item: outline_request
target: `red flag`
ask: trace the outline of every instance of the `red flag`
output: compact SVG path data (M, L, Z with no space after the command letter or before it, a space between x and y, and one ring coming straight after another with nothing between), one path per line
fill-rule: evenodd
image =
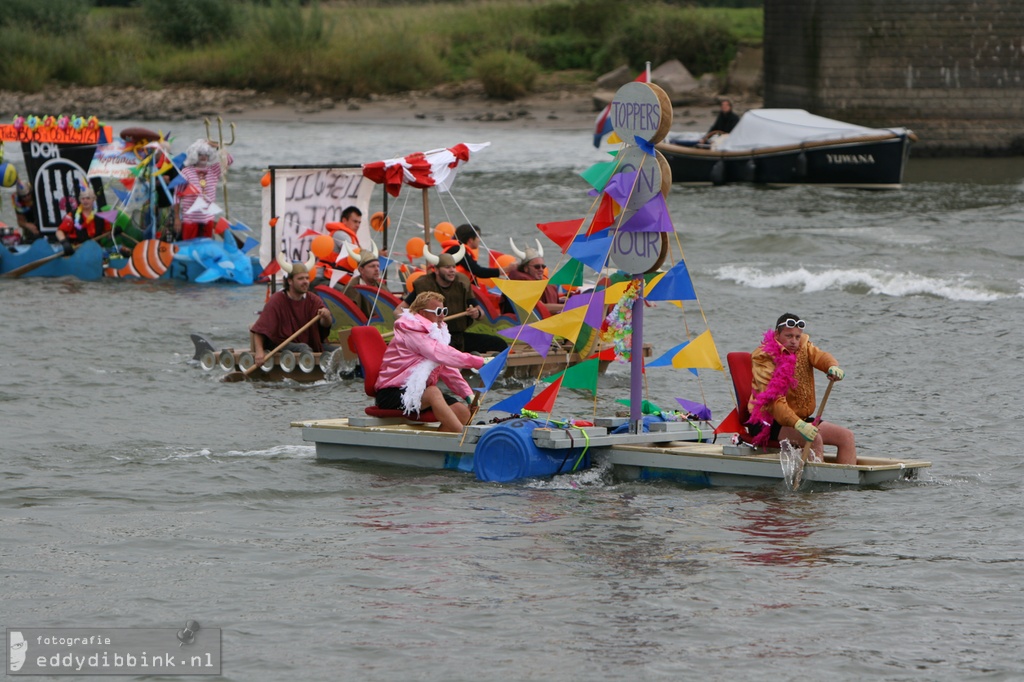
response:
M269 277L275 274L281 270L281 266L276 259L270 262L263 270L259 275L258 278L263 279L261 278Z
M553 383L543 391L528 402L523 408L539 412L552 413L554 402L562 383L563 377L559 377L559 379Z
M601 201L590 226L587 231L588 236L593 234L613 225L615 221L614 210L615 201L607 194L603 194Z
M538 223L537 226L540 231L561 247L562 252L564 253L577 235L583 222L583 219L576 219L572 220L560 221L545 223Z
M730 413L714 430L714 434L725 433L736 433L747 434L745 427L740 423L737 409L735 407Z

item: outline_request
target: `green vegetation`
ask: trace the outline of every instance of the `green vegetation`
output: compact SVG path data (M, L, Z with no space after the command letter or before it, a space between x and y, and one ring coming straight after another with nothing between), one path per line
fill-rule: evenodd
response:
M85 0L6 0L7 9L0 16L0 40L5 52L0 88L34 92L50 84L163 86L183 83L342 97L415 90L477 77L491 97L514 98L530 92L539 74L570 70L592 77L625 63L638 72L649 59L654 65L677 57L695 75L724 71L740 43L760 43L764 25L760 3L749 0L706 0L705 7L661 0L545 0L388 0L321 3L303 0L94 0L92 8Z

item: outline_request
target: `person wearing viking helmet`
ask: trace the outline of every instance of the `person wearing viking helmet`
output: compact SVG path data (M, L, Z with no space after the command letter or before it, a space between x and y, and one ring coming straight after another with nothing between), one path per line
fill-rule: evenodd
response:
M447 324L451 337L451 345L457 349L467 352L486 352L490 350L503 350L507 345L502 338L495 335L485 334L465 333L472 321L480 318L482 312L475 299L469 279L464 275L458 272L456 267L465 255L465 245L461 245L455 254L433 255L426 246L422 255L433 267L433 271L415 280L412 291L405 299L406 305L411 304L420 293L431 291L443 294L449 317L464 312L464 316L449 320Z
M508 273L509 279L523 281L544 280L548 279L546 272L546 266L544 262L544 251L540 241L536 240L536 249L529 247L524 251L519 249L510 237L511 250L518 259L517 266ZM545 288L539 301L546 305L550 312L560 312L562 307L557 288L549 284Z
M372 287L377 290L381 289L383 282L381 278L380 255L375 243L371 243L373 248L364 248L356 253L347 242L345 246L348 256L358 263L357 267L358 275L352 277L343 289L343 294L349 298L359 306L368 319L372 317L376 296L368 292L359 290L357 286L362 285Z
M255 324L250 328L253 338L255 363L262 366L269 350L276 347L316 316L320 317L319 324L312 326L287 345L284 349L299 353L304 351L321 352L327 349L324 342L333 323L333 317L318 295L309 291L311 278L315 273L315 256L311 254L306 262L290 262L280 252L276 258L284 274L284 288L274 294L268 299Z

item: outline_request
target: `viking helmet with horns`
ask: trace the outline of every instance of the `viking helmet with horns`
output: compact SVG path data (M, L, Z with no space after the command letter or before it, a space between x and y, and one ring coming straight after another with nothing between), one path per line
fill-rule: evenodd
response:
M316 256L310 252L309 259L305 262L289 262L283 253L278 253L276 259L286 277L290 278L297 274L310 273L311 278L315 273Z
M465 245L460 244L458 250L453 253L443 253L439 255L435 255L430 252L428 247L424 246L423 254L426 261L432 265L439 267L452 267L461 262L465 255L466 251Z
M373 261L380 260L379 251L374 242L371 242L371 249L365 248L357 249L353 244L346 242L344 248L347 256L356 262L360 266L364 265Z
M520 250L515 244L511 237L509 239L512 252L519 260L521 265L538 258L543 258L544 254L543 248L538 238L535 240L537 248L528 247L525 251Z

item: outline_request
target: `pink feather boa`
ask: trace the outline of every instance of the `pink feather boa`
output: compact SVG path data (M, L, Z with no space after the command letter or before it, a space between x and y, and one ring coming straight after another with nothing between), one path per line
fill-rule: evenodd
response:
M765 389L754 397L752 404L751 417L747 424L761 424L762 428L753 439L753 445L764 446L769 441L773 416L768 407L777 400L785 396L789 391L797 386L796 367L797 355L786 352L776 339L774 330L766 330L761 349L771 357L775 365L775 369Z

